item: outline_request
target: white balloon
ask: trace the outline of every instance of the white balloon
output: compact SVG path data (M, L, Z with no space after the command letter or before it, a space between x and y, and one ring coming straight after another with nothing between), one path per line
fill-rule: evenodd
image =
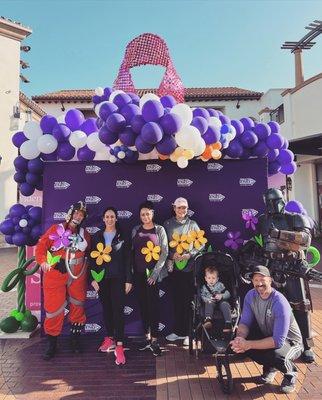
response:
M195 144L194 148L192 149L194 152L196 157L197 156L198 156L202 154L205 150L206 149L206 145L203 139L200 138L199 142Z
M97 87L95 90L95 94L98 96L102 96L104 93L104 89L101 87Z
M113 101L117 94L121 93L125 93L124 91L120 90L116 90L114 91L110 94L109 101L112 102L113 102Z
M78 130L73 132L72 132L69 137L69 141L72 146L76 149L78 149L86 145L87 141L87 136L85 132Z
M106 146L106 150L104 151L100 151L96 152L94 159L95 160L97 160L108 161L110 157L110 154L107 147Z
M59 115L56 119L58 123L62 123L65 124L65 117L66 113Z
M213 116L209 118L209 125L214 126L218 128L221 128L222 124L219 118Z
M19 226L23 228L27 226L28 225L28 221L25 219L21 219L19 222Z
M178 145L179 146L185 149L194 150L194 147L197 146L201 137L200 133L198 129L194 127L189 125L190 126L185 126L175 135L175 139Z
M89 149L96 152L97 151L101 151L106 145L100 141L98 132L92 132L87 138L87 145Z
M178 158L177 163L178 167L183 169L184 167L185 169L188 165L188 160L184 157L182 156Z
M45 154L50 154L54 152L57 148L58 144L58 142L55 137L50 134L44 134L38 139L37 144L39 151Z
M118 158L120 159L124 159L126 155L124 151L119 151L117 155Z
M170 112L175 114L179 116L181 118L183 126L189 125L191 122L193 117L193 113L191 108L186 104L182 103L178 103L180 104L177 104L172 108Z
M38 149L36 140L28 140L23 143L22 144L20 148L20 153L22 157L29 160L33 159L39 156L40 152Z
M116 163L117 162L117 158L113 155L111 155L109 159L110 162L112 163Z
M160 101L160 98L156 95L152 93L147 93L143 95L140 100L139 105L142 110L143 105L149 100L155 100Z
M228 135L229 135L230 139L230 141L234 139L236 136L236 129L234 128L235 127L231 125L230 127L230 131Z
M43 133L38 122L34 121L28 121L24 126L23 131L24 133L27 138L33 140L37 140Z

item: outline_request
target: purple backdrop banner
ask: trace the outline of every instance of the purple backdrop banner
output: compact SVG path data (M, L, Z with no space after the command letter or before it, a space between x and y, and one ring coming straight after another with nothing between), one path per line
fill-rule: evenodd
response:
M205 163L198 161L190 162L188 168L180 169L174 163L156 160L142 161L132 165L113 164L102 161L45 163L43 203L43 225L46 230L51 224L63 221L69 206L79 200L85 200L89 211L89 216L86 221L86 227L91 235L103 227L101 214L107 205L114 205L118 211L118 219L125 234L130 235L131 230L138 222L138 204L147 199L155 203L156 214L156 222L161 223L172 216L172 203L178 197L188 198L190 217L198 222L200 228L205 230L207 239L214 249L223 249L229 231L241 231L241 238L248 239L253 233L245 229L245 222L241 217L242 210L252 210L253 214L262 213L264 208L263 194L267 188L267 159L251 159L249 160L223 160ZM87 294L87 314L88 320L85 328L86 332L101 332L102 326L100 307L95 293L90 287ZM162 334L170 332L172 325L172 306L166 280L159 291L161 310L159 329ZM142 330L139 312L136 305L135 292L128 296L124 310L126 321L126 332L130 335L140 334Z

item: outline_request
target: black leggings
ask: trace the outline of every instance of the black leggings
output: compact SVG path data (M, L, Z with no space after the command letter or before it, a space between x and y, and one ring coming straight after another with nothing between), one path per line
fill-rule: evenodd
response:
M206 302L205 305L205 317L208 318L213 318L214 314L214 311L219 308L222 314L226 323L231 323L232 321L230 304L227 302L222 300L218 302L211 302L213 303Z
M159 286L157 282L153 285L149 285L147 282L147 278L145 273L136 273L134 277L134 283L141 314L144 330L145 334L149 334L149 329L153 338L158 337L159 331L158 332L159 316Z
M98 293L100 301L102 305L103 311L103 317L106 330L108 336L113 338L119 342L123 342L124 338L124 306L125 288L125 284L123 279L115 278L109 278L99 283L100 288Z

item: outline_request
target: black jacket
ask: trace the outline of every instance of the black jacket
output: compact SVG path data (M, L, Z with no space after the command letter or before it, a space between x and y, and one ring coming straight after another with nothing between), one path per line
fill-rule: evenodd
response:
M89 272L91 275L91 269L98 273L104 269L105 271L103 280L110 278L117 278L124 279L124 282L132 283L132 275L130 259L130 248L129 243L125 241L125 240L118 230L111 244L112 250L109 254L111 258L110 262L103 261L102 265L96 265L96 258L89 257ZM105 248L104 230L101 230L94 235L91 242L91 249L90 253L93 251L97 251L97 244L101 242ZM89 277L92 282L94 280L92 276Z

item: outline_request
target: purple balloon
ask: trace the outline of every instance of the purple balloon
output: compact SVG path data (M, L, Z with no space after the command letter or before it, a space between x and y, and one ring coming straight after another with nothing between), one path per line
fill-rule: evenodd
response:
M12 240L12 235L5 235L5 239L6 243L13 245L14 244Z
M226 155L227 155L232 158L238 158L242 155L243 151L243 147L239 140L236 138L230 142L228 147L226 150Z
M85 118L83 114L80 110L74 109L68 110L65 116L65 122L68 127L72 131L78 130L82 123L84 122Z
M40 154L40 158L45 161L57 161L57 150L54 151L54 152L50 154L46 154L42 153Z
M220 129L217 129L219 128L213 126L209 126L206 132L202 137L206 144L211 144L215 143L219 141L221 136L220 133Z
M279 150L275 149L270 149L267 156L269 162L270 161L274 161L277 157L279 154Z
M266 142L267 146L271 149L279 149L282 147L283 143L283 139L281 135L277 133L271 133L266 140Z
M181 117L175 114L169 113L165 115L160 119L159 124L163 130L165 134L170 135L172 135L176 133L181 129L182 125L182 122Z
M281 168L280 164L276 161L273 161L268 163L268 173L269 175L273 175L277 173L278 173Z
M145 154L149 153L154 149L154 145L150 144L146 142L142 139L141 135L138 135L135 141L135 145L139 153Z
M271 133L271 129L269 125L265 123L260 123L255 126L254 130L257 135L259 139L263 140L267 138Z
M5 220L1 222L0 227L0 232L5 235L11 235L15 232L14 227L14 225L11 219L5 219Z
M69 136L71 132L71 131L67 125L63 124L56 124L52 131L52 135L56 138L58 142L62 142L66 140Z
M118 108L121 108L126 105L131 103L132 101L132 99L128 94L124 93L120 93L116 95L113 100L113 103L116 104Z
M139 106L134 104L128 104L121 108L120 112L124 117L128 125L129 124L130 124L132 119L137 115L141 114L141 111Z
M89 135L94 132L96 132L98 131L98 127L96 118L92 117L84 121L78 129Z
M15 182L20 183L22 183L26 181L26 173L24 172L18 171L14 174L14 178Z
M288 139L284 137L283 140L284 138L284 142L281 148L284 149L288 149L289 145L289 143Z
M252 148L253 147L257 144L258 140L258 138L254 132L250 130L248 130L244 132L239 138L244 147L248 148Z
M40 122L40 127L44 134L51 134L53 130L53 129L57 124L57 120L54 116L50 115L47 115L43 116Z
M139 153L137 151L133 151L129 149L126 152L126 157L122 160L127 164L131 164L136 163L139 157Z
M223 124L220 128L221 135L222 134L226 134L230 132L230 125L226 124Z
M242 155L241 153L240 159L249 159L251 157L252 153L250 149L249 148L245 148L244 146L243 150Z
M231 125L235 128L236 132L236 136L240 136L244 131L245 130L244 126L241 121L237 120L231 120Z
M117 105L112 102L108 101L107 101L103 103L102 104L99 109L99 114L100 118L106 121L107 118L112 114L118 111L118 109Z
M143 127L142 129L141 136L143 140L147 143L152 144L152 145L157 143L160 142L163 136L163 132L161 127L155 122L147 122Z
M126 125L126 121L122 114L116 113L114 113L110 115L109 116L106 121L106 125L109 130L113 132L118 132L122 131L125 127Z
M37 159L33 159L28 162L28 168L29 172L40 174L42 173L44 168L44 164L42 160L39 158L35 158Z
M41 191L43 190L43 179L42 179L35 185L35 189Z
M127 127L119 134L119 138L124 145L127 146L134 146L135 144L135 140L137 136L137 134L129 127Z
M202 117L208 121L209 121L210 115L208 111L204 108L200 107L193 109L193 117Z
M99 138L104 144L109 145L113 144L117 141L119 137L118 133L113 132L109 131L105 124L99 131Z
M209 114L210 117L214 116L215 117L219 118L219 114L217 110L210 108L207 109L207 110Z
M277 158L277 161L282 165L291 163L294 159L294 155L292 151L287 149L281 149Z
M28 171L28 160L21 156L17 156L14 161L14 165L17 171L26 172Z
M170 155L174 151L177 146L177 144L173 136L165 136L156 146L156 148L159 153L163 155Z
M15 147L20 148L21 145L27 140L28 140L27 138L22 131L18 131L20 132L16 132L12 137L12 143L13 143Z
M37 206L31 207L28 211L29 216L33 219L32 220L36 221L40 223L41 222L42 214L42 208Z
M266 157L269 151L269 149L266 144L265 141L260 141L253 147L252 152L252 154L256 156L261 158Z
M101 101L101 96L95 95L92 97L92 101L95 105L100 103Z
M99 130L105 123L101 118L97 118L96 121L96 125Z
M254 122L251 118L247 117L243 117L245 118L241 118L240 121L243 125L245 129L245 130L249 130L251 129L255 126Z
M27 235L21 232L17 232L12 235L12 241L14 245L19 246L23 246L27 244L27 239L28 241Z
M141 130L145 124L146 123L142 116L143 115L137 115L133 117L131 121L131 126L134 132L138 134L140 134Z
M287 164L281 165L281 167L280 172L286 175L290 175L294 174L297 168L297 166L295 162L293 161Z
M171 108L177 104L177 103L175 99L172 95L165 95L160 98L160 101L163 106L163 107L167 107Z
M39 175L34 173L28 172L26 175L26 179L25 179L28 184L34 187L38 182L40 178L40 176Z
M77 150L77 156L78 160L83 161L90 161L94 159L96 153L88 148L89 147L85 146Z
M16 203L18 204L14 204L9 210L9 214L11 218L18 217L20 218L26 212L25 208L22 204Z
M269 125L271 129L271 133L279 133L280 131L280 126L277 122L273 121L269 121L271 122L268 122L268 126Z
M37 225L33 227L31 231L31 235L30 233L31 238L36 239L38 240L40 237L42 233L42 230L41 225Z
M57 155L59 159L67 161L67 160L71 160L75 155L76 150L75 149L69 142L65 142L63 143L59 143L57 150Z
M149 100L144 103L144 104L142 108L142 115L145 121L148 122L155 122L159 120L164 114L164 109L162 105L159 101L155 100Z
M230 125L231 123L231 121L229 117L225 115L219 115L219 118L222 123L222 124L226 124Z
M35 188L34 186L26 182L25 182L21 184L20 183L19 189L22 195L26 196L27 197L31 196L34 192Z
M200 134L203 135L205 134L208 128L208 124L207 119L201 116L195 116L192 120L191 125L195 127L199 130ZM208 118L209 120L209 115Z
M110 87L105 87L104 90L104 96L107 96L109 98L111 94L113 91L114 90Z
M133 104L138 105L139 105L140 101L140 97L135 93L134 93L128 92L130 93L126 93L131 97Z
M292 201L287 202L285 206L285 211L286 211L290 213L296 213L304 215L308 214L307 213L303 206L301 202L294 200L290 200Z

